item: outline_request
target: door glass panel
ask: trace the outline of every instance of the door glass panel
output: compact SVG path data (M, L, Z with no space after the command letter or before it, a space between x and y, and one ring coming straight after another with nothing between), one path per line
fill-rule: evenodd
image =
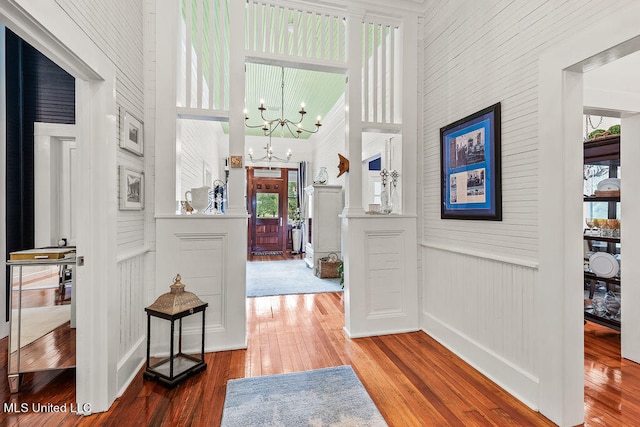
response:
M258 192L256 195L256 218L279 218L279 195L276 193L268 193Z

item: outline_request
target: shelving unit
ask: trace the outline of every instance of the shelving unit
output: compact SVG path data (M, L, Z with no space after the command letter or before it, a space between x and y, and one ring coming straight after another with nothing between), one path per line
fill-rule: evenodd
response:
M613 291L621 295L622 283L621 277L600 277L590 271L586 270L584 274L585 290L585 302L584 319L619 331L621 324L619 316L611 316L608 312L601 315L595 313L593 301L595 300L594 296L601 299L605 296L597 290ZM617 177L620 160L620 135L616 135L584 143L584 164L604 166L609 168L608 173L609 178ZM598 236L585 234L584 239L592 248L597 241L602 244L596 249L617 255L620 242L619 237ZM588 195L584 197L584 203L607 203L606 215L608 219L617 219L617 208L620 201L620 197Z
M341 245L341 220L339 216L341 214L343 206L342 187L334 185L313 185L305 188L305 192L307 199L307 213L308 239L305 248L305 260L308 266L316 270L318 266L318 260L329 255L330 253L334 253L340 257Z

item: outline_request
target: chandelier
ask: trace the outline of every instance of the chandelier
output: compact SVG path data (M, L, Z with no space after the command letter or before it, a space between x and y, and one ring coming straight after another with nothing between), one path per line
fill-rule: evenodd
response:
M282 72L281 91L281 114L279 118L268 119L263 115L266 110L264 98L260 100L260 107L258 107L263 124L259 125L249 125L248 122L249 118L245 108L245 125L249 128L261 128L265 135L270 137L279 126L283 134L285 127L293 138L299 138L303 131L311 134L318 132L321 125L321 117L318 115L314 130L309 130L302 128L302 122L306 113L304 103L302 103L299 112L300 115L299 120L295 121L284 117L284 67L281 67ZM269 149L271 146L271 140L268 145Z
M269 139L268 143L264 148L266 149L266 153L263 157L256 159L253 158L253 150L250 148L248 151L248 155L252 162L258 162L265 161L270 162L274 160L285 163L289 162L292 155L292 151L293 150L289 149L286 154L286 159L278 157L273 155L273 151L271 137L272 132L268 133Z

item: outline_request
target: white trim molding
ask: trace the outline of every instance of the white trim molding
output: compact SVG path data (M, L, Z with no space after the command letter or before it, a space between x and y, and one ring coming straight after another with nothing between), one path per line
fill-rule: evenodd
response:
M420 245L425 248L429 248L444 251L471 256L473 257L496 261L507 264L511 264L531 268L536 270L540 264L534 260L529 260L522 258L516 258L508 257L492 253L484 252L462 248L452 245L438 243L422 242Z

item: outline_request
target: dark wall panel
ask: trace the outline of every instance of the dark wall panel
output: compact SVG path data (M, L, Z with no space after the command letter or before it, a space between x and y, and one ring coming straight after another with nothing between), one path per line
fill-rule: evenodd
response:
M6 163L6 219L7 223L6 236L7 251L10 252L22 247L22 238L23 232L22 223L23 191L22 187L23 181L22 177L23 169L22 143L23 123L21 86L22 88L22 62L21 57L22 51L20 38L7 30L6 35L6 91L7 95L6 106Z
M27 43L10 31L6 29L7 98L7 250L11 251L34 247L34 122L42 122L68 124L75 124L75 79Z
M75 79L27 43L7 29L4 49L6 65L6 168L6 236L7 258L9 252L33 247L35 238L34 233L34 122L43 122L65 124L75 124ZM10 283L7 270L7 284Z

